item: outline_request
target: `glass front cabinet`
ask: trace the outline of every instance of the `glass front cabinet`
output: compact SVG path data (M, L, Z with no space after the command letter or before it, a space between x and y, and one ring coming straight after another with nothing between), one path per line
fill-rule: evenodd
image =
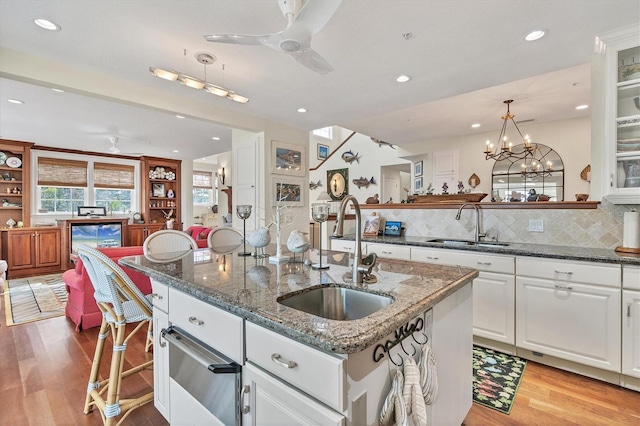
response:
M636 25L605 34L596 39L596 53L602 62L600 67L596 65L593 77L594 89L592 95L594 102L593 116L595 133L592 135L594 143L602 142L602 170L600 183L603 197L616 204L640 204L640 28ZM593 163L598 162L597 149L592 154ZM597 116L603 112L604 122L599 124ZM602 110L598 108L597 96L603 101Z

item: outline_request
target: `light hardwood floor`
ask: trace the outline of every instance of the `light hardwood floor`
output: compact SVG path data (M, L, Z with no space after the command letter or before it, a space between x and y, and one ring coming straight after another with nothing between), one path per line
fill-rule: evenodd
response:
M99 328L94 328L76 333L72 323L63 316L28 324L7 327L4 312L4 301L0 300L0 426L91 425L103 424L97 410L87 415L82 412L87 383ZM473 403L464 424L468 426L487 425L640 425L640 393L635 392L529 361L510 416ZM127 419L125 424L162 426L168 424L151 403L135 410ZM148 391L153 386L152 372L146 371L137 376L125 379L122 395L139 395ZM139 333L127 347L127 359L137 363L150 356L143 351L144 333ZM108 363L110 358L106 355L103 362Z

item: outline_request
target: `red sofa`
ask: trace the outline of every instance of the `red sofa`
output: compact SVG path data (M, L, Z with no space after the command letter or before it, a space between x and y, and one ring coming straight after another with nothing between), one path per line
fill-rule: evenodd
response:
M68 270L62 275L62 279L65 283L68 294L68 299L65 310L66 316L76 324L76 331L99 326L102 320L102 314L95 301L94 294L94 289L81 259L77 259L75 268ZM130 247L121 247L103 248L98 249L116 262L122 257L143 254L143 248L140 246L132 246ZM126 267L122 267L123 269L136 285L145 295L150 294L152 290L149 277L131 269Z
M207 241L208 235L214 228L207 227L195 225L191 225L193 226L188 227L186 231L196 242L199 248L207 248Z

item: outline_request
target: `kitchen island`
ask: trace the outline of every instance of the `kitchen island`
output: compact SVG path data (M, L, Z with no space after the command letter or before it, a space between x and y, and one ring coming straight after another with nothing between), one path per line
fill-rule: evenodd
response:
M151 277L154 293L166 295L160 302L167 314L165 325L154 323L156 334L170 323L203 342L242 367L242 390L239 395L243 424L290 422L344 424L376 424L385 397L390 388L392 372L406 357L419 351L423 343L430 345L437 359L440 389L436 403L427 407L431 424L461 424L471 404L472 281L479 274L475 269L380 258L373 271L379 282L359 287L361 291L390 296L394 303L361 319L342 321L323 318L277 303L283 298L320 286L353 286L342 278L349 270L349 254L326 252L330 269L316 270L302 264L269 264L266 259L240 257L234 252L217 253L206 249L168 255L169 261L151 260L141 256L123 258L119 262ZM173 404L173 389L178 387L169 376L168 361L162 353L164 346L156 340L154 348L155 368L159 380L156 384L156 405L172 423L199 419L182 417L197 410L183 408L184 394L180 395L181 405ZM154 316L162 322L163 312L156 312L154 299ZM203 310L214 311L212 320L203 319L209 314Z

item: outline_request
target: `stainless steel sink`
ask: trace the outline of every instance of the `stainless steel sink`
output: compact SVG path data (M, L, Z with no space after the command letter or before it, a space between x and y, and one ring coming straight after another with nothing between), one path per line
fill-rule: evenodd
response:
M335 320L354 320L362 318L372 314L390 305L394 301L391 297L383 295L375 294L352 288L338 287L317 287L306 291L289 296L285 295L277 299L278 303L304 312L324 318Z
M469 240L449 239L438 238L436 239L429 239L425 241L427 242L434 243L438 243L448 245L468 246L487 247L504 247L509 245L508 243L494 242L481 242L475 243L477 242Z

